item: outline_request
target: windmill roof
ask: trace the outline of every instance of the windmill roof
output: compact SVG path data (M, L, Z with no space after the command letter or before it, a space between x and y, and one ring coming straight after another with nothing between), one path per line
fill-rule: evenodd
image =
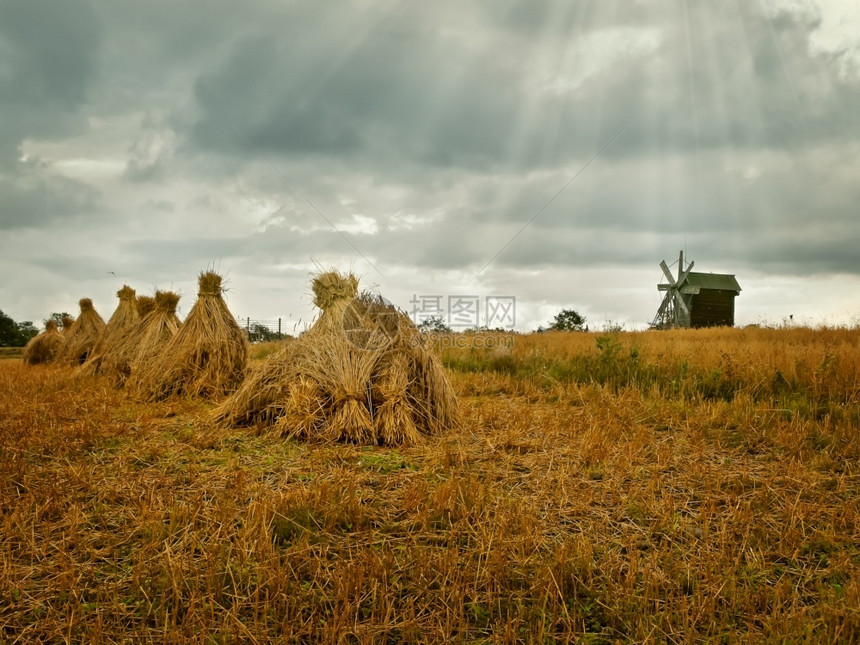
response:
M734 275L730 274L699 273L695 272L690 272L687 277L686 284L690 286L714 290L724 290L740 292L741 288Z

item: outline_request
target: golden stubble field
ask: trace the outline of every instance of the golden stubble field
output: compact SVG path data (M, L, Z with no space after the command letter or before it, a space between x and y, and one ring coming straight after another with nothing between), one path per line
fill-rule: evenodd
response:
M401 449L287 442L263 429L215 429L206 420L212 403L182 399L153 404L138 403L97 378L79 378L62 368L28 368L15 359L0 362L0 642L172 643L353 642L730 642L851 643L860 640L860 330L749 329L607 334L545 334L515 337L513 348L445 350L443 357L462 401L462 429Z

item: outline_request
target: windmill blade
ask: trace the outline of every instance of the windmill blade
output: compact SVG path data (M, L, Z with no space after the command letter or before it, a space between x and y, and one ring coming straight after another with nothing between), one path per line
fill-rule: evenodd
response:
M672 293L666 293L662 301L657 313L657 318L663 317L662 316L669 305L669 301L672 296Z
M657 328L664 328L666 321L666 310L670 308L670 300L671 294L667 293L663 298L656 314L651 324L652 327Z
M674 296L677 309L682 309L687 316L690 317L690 311L688 306L684 299L679 291L676 290L672 292Z
M669 270L669 268L665 261L661 261L660 266L662 270L670 285L674 285L676 282L674 277Z
M692 270L695 263L691 261L687 269L680 274L677 283L679 287L683 282L685 282L689 274Z

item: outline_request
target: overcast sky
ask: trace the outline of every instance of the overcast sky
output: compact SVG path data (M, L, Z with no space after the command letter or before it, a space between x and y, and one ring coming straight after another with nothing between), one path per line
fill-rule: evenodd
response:
M105 319L116 306L115 292L125 281L142 293L170 287L181 291L183 314L195 299L197 273L212 266L227 276L230 310L243 317L308 321L314 317L308 281L316 266L352 269L370 287L408 311L413 295L476 296L515 296L520 330L546 323L560 307L574 307L598 328L608 319L643 328L659 306L660 259L674 262L683 247L698 270L736 274L743 291L736 302L736 323L796 321L834 324L860 322L860 7L855 0L613 1L504 0L291 2L282 0L210 1L0 0L0 308L17 320L41 320L54 311L76 312L79 297L92 297Z

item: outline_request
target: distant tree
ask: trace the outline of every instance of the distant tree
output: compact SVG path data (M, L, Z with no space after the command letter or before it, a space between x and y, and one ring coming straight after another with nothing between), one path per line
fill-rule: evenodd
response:
M38 335L39 331L31 321L24 321L18 324L19 335L21 342L21 346L25 345L31 339Z
M585 326L586 318L573 309L562 309L555 317L548 329L555 331L583 331L587 329Z
M58 327L62 328L62 321L63 317L74 319L74 316L66 312L57 313L56 312L51 314L49 318L42 322L46 324L49 320L53 320L57 323Z
M0 347L7 347L18 346L18 330L16 322L0 310Z
M444 319L440 316L436 316L434 317L430 317L424 320L417 326L420 332L448 333L452 333L452 329L447 325L445 324Z
M263 324L254 322L250 325L249 334L249 341L253 343L274 341L283 339L286 335L273 331Z
M484 325L464 328L463 333L507 333L505 334L517 333L515 329L500 327L501 326L491 327Z
M32 338L38 334L38 330L35 327L32 322L28 321L17 323L10 317L0 310L0 347L23 347Z

